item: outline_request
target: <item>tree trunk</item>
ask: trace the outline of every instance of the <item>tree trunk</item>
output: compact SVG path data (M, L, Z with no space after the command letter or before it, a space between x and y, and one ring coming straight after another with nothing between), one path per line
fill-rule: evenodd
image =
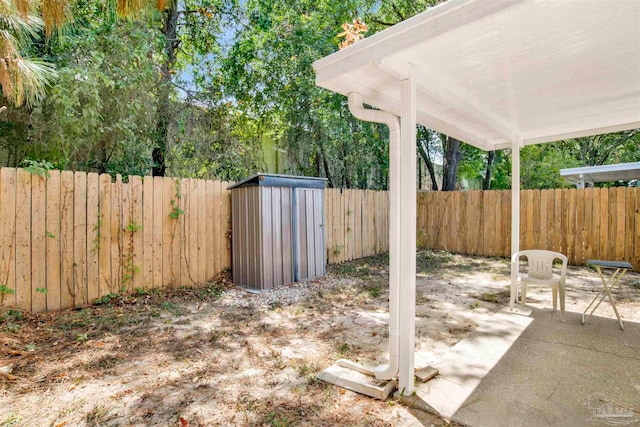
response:
M177 36L177 24L178 18L177 1L170 1L163 14L163 26L162 30L165 40L165 58L161 68L161 75L158 93L158 99L156 125L156 145L153 150L152 154L154 165L152 171L153 176L165 176L166 172L166 162L165 164L170 117L170 100L172 73L173 66L175 63L177 50L180 43Z
M320 147L319 153L321 157L321 161L325 174L326 177L328 181L328 187L333 188L333 180L331 174L329 165L326 158L326 154L325 152L324 145L321 141L319 149Z
M420 155L424 161L427 167L428 172L430 176L433 191L438 191L438 186L436 178L433 164L427 153L422 145L420 141L417 142L418 150Z
M447 137L446 141L444 165L443 166L443 178L442 191L454 191L456 188L456 180L459 164L462 157L462 152L460 148L460 141L451 137Z
M495 151L490 151L488 152L486 172L483 181L482 190L490 190L493 167L494 166L496 153Z

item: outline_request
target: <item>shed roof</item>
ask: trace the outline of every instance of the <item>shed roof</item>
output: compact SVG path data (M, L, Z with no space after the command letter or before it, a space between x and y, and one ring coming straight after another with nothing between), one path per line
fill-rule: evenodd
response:
M286 187L307 188L324 189L326 185L327 179L325 178L276 174L258 173L229 187L228 190L236 188L256 186L273 187Z
M345 95L351 92L362 93L365 103L400 116L400 81L411 74L416 80L418 123L486 150L505 148L517 140L524 145L636 128L640 128L640 2L612 0L564 1L530 0L450 0L314 63L317 85Z
M559 174L569 181L574 183L585 182L593 183L598 182L627 181L638 179L640 181L640 162L635 162L631 163L623 163L607 165L585 167L561 169Z

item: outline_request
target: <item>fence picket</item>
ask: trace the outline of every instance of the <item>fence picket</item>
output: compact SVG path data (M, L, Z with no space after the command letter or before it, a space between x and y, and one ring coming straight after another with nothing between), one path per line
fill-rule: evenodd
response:
M143 216L142 231L143 243L142 247L143 253L143 281L142 285L145 290L152 289L154 280L154 218L153 214L154 208L154 178L148 176L143 178L142 187L142 202ZM163 199L160 196L160 201Z
M61 257L61 237L60 230L61 220L60 197L61 193L60 188L60 171L52 170L46 184L46 237L45 241L46 251L46 287L47 291L46 298L47 299L46 308L48 311L60 309L61 303L61 266L62 262Z
M87 232L86 250L87 262L87 303L95 301L100 296L99 289L99 249L100 242L99 237L99 225L100 221L99 202L99 177L97 173L89 173L87 176L87 191L86 212L87 224L86 228Z
M85 305L88 303L87 294L87 199L87 174L80 172L74 172L74 221L73 229L74 237L73 262L74 271L73 275L74 293L75 297L74 302L75 305Z
M205 194L203 199L205 220L203 221L205 225L203 233L205 238L204 243L203 250L205 258L205 281L212 281L217 271L214 270L214 236L210 227L214 220L214 206L213 202L214 198L214 182L210 180L204 181L204 190Z
M67 171L61 171L61 188L60 201L61 205L60 216L61 220L60 227L61 261L61 278L60 301L60 308L66 308L73 307L75 299L74 273L74 176L73 172Z
M15 268L16 254L15 242L16 232L16 170L12 168L2 168L0 171L0 223L3 227L0 227L0 285L7 287L7 292L0 295L1 301L0 305L16 307L16 272Z
M162 177L153 177L153 255L153 279L152 288L160 288L164 286L163 274L164 262L164 223L165 217L164 206L166 202L164 192L164 181Z
M115 182L111 187L111 228L110 232L111 236L111 278L110 293L119 293L123 285L122 281L123 273L123 245L124 241L123 237L122 222L123 209L122 200L122 193L123 185L121 175L117 175Z

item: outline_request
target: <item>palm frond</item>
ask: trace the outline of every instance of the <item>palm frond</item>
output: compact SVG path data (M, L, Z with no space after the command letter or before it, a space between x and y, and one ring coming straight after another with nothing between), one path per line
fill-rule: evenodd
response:
M19 42L10 31L6 30L0 30L0 57L4 59L12 58L19 55Z
M17 106L25 105L31 107L40 103L46 95L46 89L57 76L57 72L52 65L42 61L22 58L17 58L14 62L15 70L11 73L14 87L13 94L14 101Z
M69 15L69 0L42 0L41 13L44 24L45 34L48 38L52 35L54 30L61 28L64 23L68 21Z
M0 0L0 30L5 30L14 34L16 39L23 39L26 37L34 37L43 28L43 20L37 15L31 13L23 14L11 4L6 1Z

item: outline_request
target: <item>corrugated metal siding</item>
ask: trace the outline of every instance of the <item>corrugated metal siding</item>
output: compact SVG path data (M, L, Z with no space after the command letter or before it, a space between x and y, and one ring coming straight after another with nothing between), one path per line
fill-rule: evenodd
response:
M259 187L245 187L232 190L232 226L233 278L235 283L241 286L254 287L259 287L261 280L261 266L263 261L261 254L261 226L259 192Z
M294 281L293 274L292 239L293 235L291 227L292 223L292 211L291 207L292 189L287 187L261 187L262 235L263 262L262 267L263 279L261 289L267 289L276 288Z
M252 186L232 189L233 259L233 273L234 281L237 285L258 289L269 289L276 288L295 281L325 275L324 222L323 214L324 210L323 190L285 187L266 187ZM294 191L296 196L296 204L293 200ZM293 271L297 262L297 271Z
M295 189L296 193L297 237L297 280L302 280L325 275L324 223L323 212L324 208L323 191L314 189Z

